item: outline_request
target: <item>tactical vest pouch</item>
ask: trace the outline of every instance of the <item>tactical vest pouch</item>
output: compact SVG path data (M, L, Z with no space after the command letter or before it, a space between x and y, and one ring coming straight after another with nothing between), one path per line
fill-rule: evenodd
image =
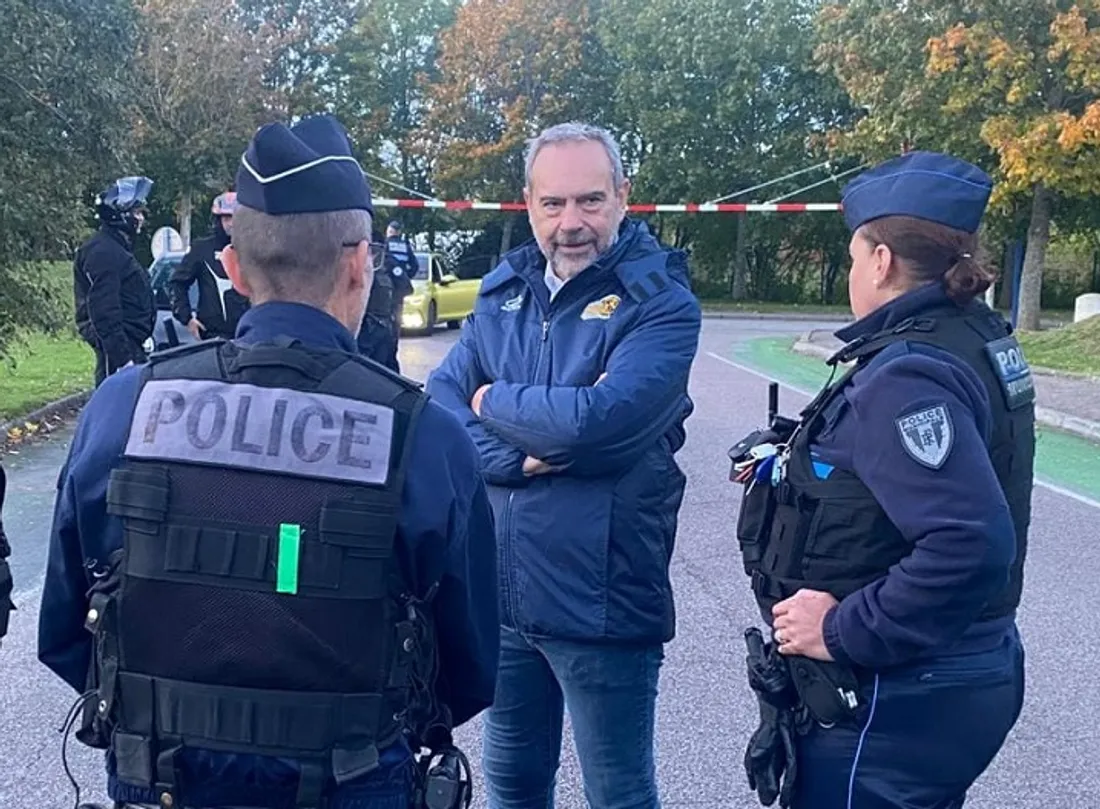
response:
M775 510L775 490L767 478L760 480L754 475L744 488L736 529L737 538L740 546L745 573L751 575L758 570L765 548Z

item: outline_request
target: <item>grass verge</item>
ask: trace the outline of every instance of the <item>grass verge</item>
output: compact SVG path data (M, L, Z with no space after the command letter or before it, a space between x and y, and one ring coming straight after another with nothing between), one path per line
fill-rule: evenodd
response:
M50 402L92 387L94 374L94 356L89 346L77 337L68 335L50 336L42 334L28 335L25 345L14 348L14 361L0 364L0 420L7 420L24 415Z
M1100 315L1057 329L1032 332L1019 332L1017 336L1029 365L1077 373L1100 375Z

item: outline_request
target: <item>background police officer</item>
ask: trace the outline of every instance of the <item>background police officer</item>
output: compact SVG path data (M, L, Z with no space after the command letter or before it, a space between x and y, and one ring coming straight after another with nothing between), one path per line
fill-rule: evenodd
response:
M218 196L212 204L213 230L210 236L195 241L179 265L173 272L167 284L173 316L187 327L196 340L212 337L233 338L241 315L248 309L248 300L233 289L221 261L221 252L231 241L233 215L236 208L236 192L227 192ZM198 300L196 310L192 311L188 291L194 282L198 284Z
M101 225L97 232L78 249L74 261L74 288L76 325L81 336L92 348L96 356L95 383L97 387L108 376L132 362L141 363L146 359L145 346L153 334L155 319L155 303L147 272L139 265L133 255L134 239L145 221L145 206L154 182L144 177L125 177L112 182L96 199L96 209Z
M977 233L993 184L977 167L945 155L917 151L875 167L848 185L842 203L851 235L850 301L858 321L836 333L847 345L833 360L855 363L841 381L817 396L785 449L743 470L749 485L738 528L759 605L772 626L780 660L788 660L791 680L814 721L798 739L793 806L804 809L961 807L969 788L991 762L1020 714L1024 691L1023 651L1015 622L1026 552L1034 447L1033 391L1028 369L1006 322L977 299L994 277L979 261ZM750 745L748 764L757 788L774 791L774 722L776 701L762 699L762 726ZM765 505L770 497L775 513L769 522Z
M395 359L399 341L404 299L413 292L412 279L416 277L419 270L419 265L413 244L404 233L402 223L393 219L387 226L385 252L385 262L394 279L394 330L393 351Z
M190 807L315 806L319 792L333 797L325 809L406 806L414 769L406 733L443 750L448 726L459 726L490 704L494 690L499 634L494 531L476 451L457 419L424 396L419 387L360 358L351 332L359 324L372 278L370 192L341 126L331 117L317 115L288 128L276 123L259 130L241 161L233 242L222 259L236 289L253 301L233 341L208 341L163 353L108 380L85 406L61 477L40 619L39 659L80 693L93 666L97 691L79 738L94 746L109 746L109 793L117 801Z

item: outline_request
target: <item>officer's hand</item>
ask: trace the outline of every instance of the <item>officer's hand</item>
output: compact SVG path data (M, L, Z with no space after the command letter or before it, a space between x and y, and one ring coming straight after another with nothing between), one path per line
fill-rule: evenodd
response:
M205 325L197 318L193 316L186 326L188 330L196 340L201 340L201 331L205 331Z
M826 613L839 602L829 593L805 589L801 589L793 596L775 605L772 611L774 619L774 635L778 644L778 651L785 655L799 655L828 662L833 660L824 642L823 633L823 623Z
M488 383L479 387L475 392L470 403L471 410L479 417L481 416L480 410L483 397L490 386Z

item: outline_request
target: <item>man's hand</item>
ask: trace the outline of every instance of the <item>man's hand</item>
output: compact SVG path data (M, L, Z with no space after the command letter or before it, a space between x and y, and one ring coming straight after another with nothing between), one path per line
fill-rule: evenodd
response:
M196 317L192 317L186 327L188 330L196 340L201 340L201 331L205 330L204 324Z
M778 644L778 651L785 655L801 655L812 659L831 662L833 658L826 647L823 636L823 623L826 613L839 602L830 594L813 590L801 589L793 596L775 605L772 611L774 619L774 636Z
M488 383L479 387L475 392L470 402L470 408L479 418L481 415L480 410L483 397L490 386Z
M535 476L548 473L555 469L543 461L529 456L524 459L522 470L524 474L528 476Z

